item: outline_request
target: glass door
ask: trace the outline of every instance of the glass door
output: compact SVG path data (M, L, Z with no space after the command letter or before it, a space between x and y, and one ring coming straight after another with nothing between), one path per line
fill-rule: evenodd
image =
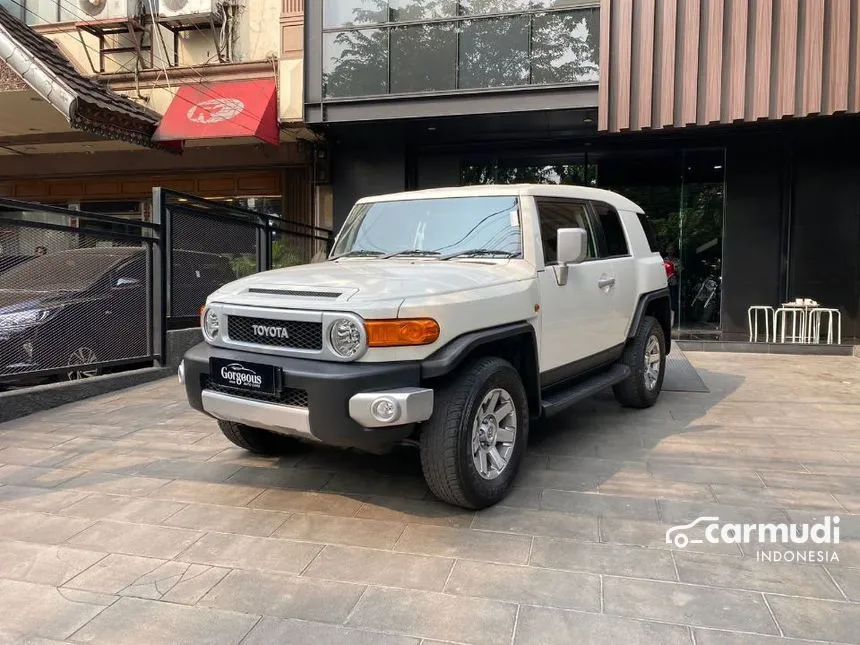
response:
M705 338L718 334L721 326L722 276L722 250L724 207L724 150L689 150L684 152L678 230L680 261L678 268L679 325L688 335Z

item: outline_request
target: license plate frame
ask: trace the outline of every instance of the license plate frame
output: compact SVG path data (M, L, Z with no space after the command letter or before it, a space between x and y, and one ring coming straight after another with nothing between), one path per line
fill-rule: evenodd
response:
M277 366L241 360L235 360L210 357L210 380L213 384L240 392L276 395L282 390L282 384L281 371Z

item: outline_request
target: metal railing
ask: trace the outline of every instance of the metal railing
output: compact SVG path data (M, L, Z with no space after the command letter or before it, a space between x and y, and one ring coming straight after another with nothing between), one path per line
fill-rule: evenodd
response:
M230 281L259 271L306 263L326 257L332 243L331 231L155 187L151 223L14 200L0 198L0 384L23 384L46 378L83 378L130 366L164 363L167 329L197 327L200 308L209 294Z
M157 271L154 251L159 242L157 227L148 223L0 198L0 382L16 382L60 375L70 379L93 376L113 368L154 361L158 356L154 319L156 291L152 288Z

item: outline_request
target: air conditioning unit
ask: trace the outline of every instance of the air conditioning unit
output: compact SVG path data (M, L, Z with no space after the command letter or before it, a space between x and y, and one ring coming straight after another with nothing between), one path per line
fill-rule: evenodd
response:
M76 2L81 20L90 20L94 21L126 18L139 16L140 5L139 0L76 0Z
M203 20L208 21L210 16L216 16L220 15L219 5L228 4L234 4L236 3L222 0L158 0L158 13L160 18L188 22L193 22L199 20Z

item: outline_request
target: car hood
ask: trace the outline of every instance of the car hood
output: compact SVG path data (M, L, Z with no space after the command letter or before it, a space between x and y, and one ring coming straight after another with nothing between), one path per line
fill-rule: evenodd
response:
M522 260L484 261L459 261L371 259L333 261L269 271L253 275L225 285L210 297L211 301L277 307L338 310L374 303L400 303L411 297L422 297L467 291L525 279L534 274L534 269Z

